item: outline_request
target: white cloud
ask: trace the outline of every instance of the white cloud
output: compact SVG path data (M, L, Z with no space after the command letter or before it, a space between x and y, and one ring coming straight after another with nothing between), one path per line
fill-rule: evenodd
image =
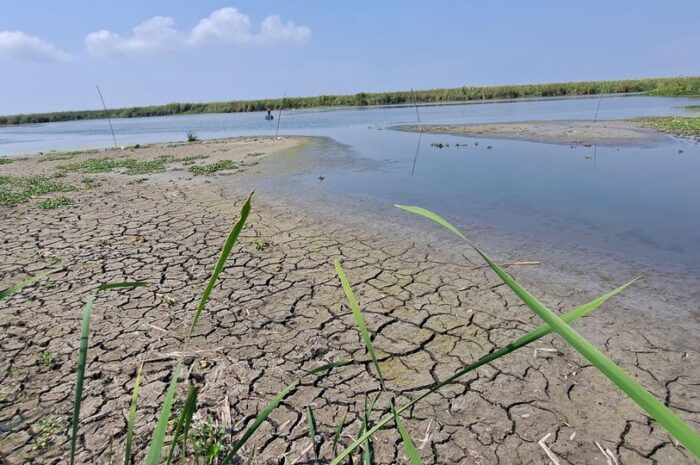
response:
M207 43L215 42L233 44L238 44L250 42L252 38L250 27L251 22L249 17L233 7L227 7L215 11L208 17L201 20L192 30L187 43L197 46Z
M0 31L0 59L5 58L25 59L37 61L56 61L63 62L72 60L72 56L68 53L59 49L52 44L44 41L37 37L29 35L21 31Z
M156 17L146 21L135 27L131 37L125 37L106 29L86 35L85 42L88 52L94 56L123 55L141 54L159 52L184 46L201 47L211 44L234 46L241 46L253 44L261 44L282 43L299 45L307 42L312 32L307 26L297 26L292 21L285 23L279 15L271 15L262 21L259 32L253 32L251 18L234 7L226 7L213 12L207 17L202 19L189 31L177 31L174 19L169 17Z
M105 56L115 54L129 55L134 54L144 54L164 51L174 47L180 42L180 35L174 27L175 22L173 18L158 16L146 21L134 27L132 37L127 37L105 30L91 33L86 36L85 41L88 52L95 56Z
M295 25L292 21L284 23L279 15L271 15L264 20L261 25L261 29L257 39L263 42L272 42L276 41L297 43L302 44L310 39L311 31L308 27Z

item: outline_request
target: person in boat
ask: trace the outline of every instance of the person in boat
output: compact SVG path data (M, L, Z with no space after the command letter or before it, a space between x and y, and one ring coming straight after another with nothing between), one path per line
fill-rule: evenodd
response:
M271 115L271 109L268 108L267 111L267 117L269 118Z

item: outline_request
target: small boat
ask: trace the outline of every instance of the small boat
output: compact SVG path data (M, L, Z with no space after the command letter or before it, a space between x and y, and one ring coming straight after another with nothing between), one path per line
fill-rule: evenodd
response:
M270 114L266 115L265 114L265 119L268 120L273 120L274 118L274 116Z

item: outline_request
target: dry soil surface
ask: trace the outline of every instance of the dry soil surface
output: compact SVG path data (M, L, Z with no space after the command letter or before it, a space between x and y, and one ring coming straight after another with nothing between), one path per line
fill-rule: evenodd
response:
M147 280L148 287L96 293L78 444L78 463L108 463L111 443L117 462L122 454L128 405L139 364L144 367L134 448L136 463L142 462L158 408L188 326L227 233L237 217L243 198L226 194L219 182L239 183L261 166L252 164L265 155L293 156L306 139L244 138L203 143L163 145L124 151L105 151L27 159L0 166L0 176L54 175L60 166L97 156L148 159L161 155L208 157L168 163L166 172L134 176L118 172L91 175L93 182L83 183L83 174L70 172L60 181L82 187L66 194L75 204L51 210L37 208L38 199L12 207L0 205L0 289L44 269L58 267L62 270L0 303L0 460L4 463L66 463L82 305L101 282ZM535 328L539 322L476 257L430 246L410 231L391 233L360 218L351 224L331 223L254 196L252 215L215 289L185 356L185 375L178 388L179 400L193 383L201 388L196 428L207 421L219 424L236 438L271 398L304 371L333 360L354 359L362 363L304 380L254 436L244 453L255 450L255 463L323 463L333 457L333 437L337 423L343 419L342 446L356 438L366 398L380 391L332 263L342 260L373 336L387 387L401 405L461 367ZM581 357L554 335L471 374L404 413L404 422L426 464L542 464L550 461L538 441L544 441L561 464L612 464L597 444L624 464L692 464L687 453ZM579 326L607 353L694 427L700 428L700 356L695 325L655 331L653 323L615 319L619 300L612 300L606 305L607 320L593 314ZM408 463L397 432L389 424L373 440L375 464ZM564 288L558 293L543 293L534 288L537 297L560 312L598 296ZM208 164L223 158L245 163L239 169L211 177L190 175L189 163ZM320 461L314 459L309 437L305 407L312 406L318 427ZM390 394L382 394L371 415L373 422L388 412ZM42 419L59 424L55 433L41 433Z

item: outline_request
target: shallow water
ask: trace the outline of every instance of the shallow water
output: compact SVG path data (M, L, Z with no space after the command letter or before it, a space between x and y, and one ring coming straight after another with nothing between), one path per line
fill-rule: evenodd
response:
M307 153L301 155L307 169L287 177L285 182L260 180L261 188L294 191L302 196L306 188L369 198L385 204L400 203L422 205L463 223L481 225L540 240L562 247L581 248L628 257L663 270L691 270L700 260L700 145L678 139L653 147L570 147L527 142L399 132L387 129L395 125L416 123L416 109L412 107L377 108L282 112L279 133L325 136L334 142L315 143ZM113 121L119 144L182 140L186 132L193 129L202 138L242 135L273 135L278 121L266 122L261 113L196 115L118 120ZM419 107L421 121L426 124L571 119L592 119L598 104L598 98L580 98ZM111 145L111 137L105 120L86 121L0 128L0 155ZM613 119L685 113L684 106L695 102L684 98L626 97L603 98L598 119ZM437 142L450 145L441 149L430 145Z

